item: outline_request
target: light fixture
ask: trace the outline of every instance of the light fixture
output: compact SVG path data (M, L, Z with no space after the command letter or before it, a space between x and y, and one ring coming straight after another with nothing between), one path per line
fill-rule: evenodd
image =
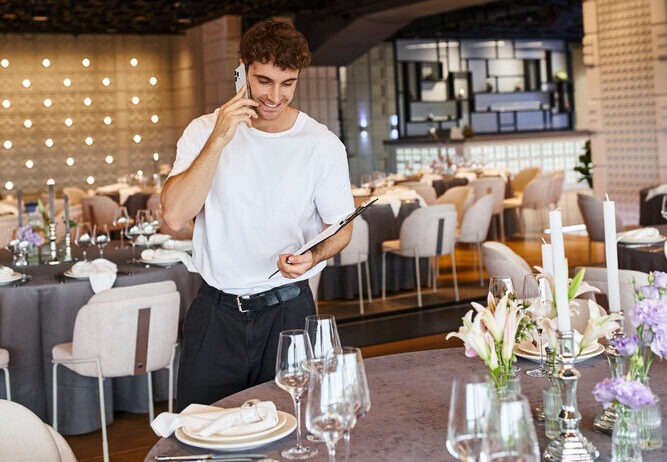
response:
M153 114L151 117L151 121L154 123L158 123L159 121L159 116L157 114Z
M44 58L42 61L42 66L46 68L48 68L50 66L51 62L48 58Z
M113 156L111 155L107 155L105 158L105 162L108 164L112 164L114 160Z
M10 100L6 99L2 101L2 104L3 108L8 109L11 107L11 103Z
M28 88L31 86L31 81L28 79L24 79L22 82L23 87Z
M67 127L71 127L73 124L73 120L69 117L67 117L64 122L64 123Z
M138 96L134 96L131 98L131 102L136 105L138 105L140 101L140 98Z
M43 6L37 5L33 7L31 17L32 21L39 22L44 22L48 21L49 18L48 13L45 7Z
M12 181L7 181L4 186L6 190L12 190L14 187L14 185Z
M89 58L84 58L81 63L82 63L83 67L87 68L88 67L90 66L91 62Z
M133 137L133 141L138 144L139 143L143 140L142 139L141 135L137 134L136 133Z
M91 185L95 183L95 178L92 176L88 176L86 180L87 184Z
M160 153L156 152L154 153L153 154L153 160L157 162L159 159L159 154Z
M44 98L43 104L45 107L50 108L53 104L52 100L50 98L46 98L45 100Z
M68 166L73 166L75 162L74 158L70 157L68 157L65 162Z
M90 146L91 145L94 143L94 139L90 136L89 136L84 139L85 143Z
M48 185L55 185L55 180L53 178L49 178L46 183Z
M9 67L9 60L5 58L4 57L1 61L0 59L0 67L1 65L4 69L5 68Z
M25 128L31 128L32 126L32 121L30 119L26 119L23 124Z
M85 99L84 97L83 104L86 106L91 106L92 102L91 98L87 97Z
M25 162L25 164L26 168L31 169L34 167L34 162L30 159Z
M130 59L130 64L132 67L136 67L138 64L138 59L133 57L133 58Z
M63 85L66 87L70 87L72 83L71 79L67 78L66 77L63 81Z
M11 140L5 140L3 144L3 147L7 150L11 149L13 146L13 144Z
M137 175L138 177L142 177L143 175L143 171L141 170L137 170L136 176Z
M104 77L102 80L102 85L106 87L110 85L111 81L108 77Z
M149 84L153 86L157 85L158 80L157 79L155 76L153 76L149 78Z
M49 138L47 138L44 142L45 145L49 148L53 147L54 143L53 139Z
M112 118L110 116L106 116L104 119L104 124L106 125L110 125L112 122Z

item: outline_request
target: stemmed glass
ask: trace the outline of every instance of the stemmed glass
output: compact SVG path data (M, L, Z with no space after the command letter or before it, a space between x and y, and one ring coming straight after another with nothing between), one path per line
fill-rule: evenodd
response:
M490 279L489 288L489 292L493 297L496 303L504 296L509 293L510 294L516 294L513 286L512 279L507 276L492 276Z
M490 461L521 460L527 462L540 462L540 455L536 432L533 422L527 397L519 394L512 397L505 397L496 402L488 420L487 432L483 439L481 446L481 460Z
M301 428L301 414L300 409L301 399L308 385L310 364L313 357L310 341L305 330L286 330L280 333L276 363L276 372L275 381L278 386L289 393L293 399L297 421L296 434L296 446L282 451L281 456L291 460L307 459L317 454L317 449L302 445Z
M124 229L124 233L126 238L131 241L132 253L132 258L126 262L128 263L137 263L140 261L136 257L136 241L139 236L142 235L141 230L138 224L130 225Z
M662 201L661 214L664 219L667 220L667 195L665 195L664 197L663 195Z
M124 248L124 237L125 231L128 226L132 224L132 220L130 219L126 206L120 206L115 210L114 214L114 218L112 224L115 229L120 229L120 236L121 242L119 248Z
M93 244L95 233L95 231L89 222L79 222L76 227L75 234L75 243L82 251L83 261L87 261L87 249Z
M159 220L153 216L152 212L148 209L142 209L137 212L136 224L138 225L141 233L146 239L146 244L147 248L150 248L150 237L156 233L157 233L159 226Z
M543 349L543 318L548 315L550 308L543 282L544 278L537 274L528 274L524 276L523 287L523 304L524 308L532 311L535 316L538 346L540 358L538 368L526 371L527 375L534 377L545 377Z
M350 439L351 431L356 425L358 419L365 417L369 411L371 406L370 394L366 376L362 354L360 348L348 347L343 347L342 352L336 355L336 359L342 362L346 370L346 375L352 394L351 401L353 405L353 415L343 432L343 436L345 443L345 450L346 460L349 460L350 448Z
M19 233L17 228L8 228L6 233L5 248L11 252L13 256L12 265L17 266L15 267L27 266L28 262L26 258L31 245L29 241L20 238Z
M94 235L94 243L98 246L100 253L100 258L104 258L103 251L104 247L106 247L110 241L110 235L109 230L107 224L103 224L97 231Z
M467 379L455 378L452 383L446 446L450 454L460 460L465 462L478 460L480 453L483 439L486 435L487 423L493 405L494 391L490 381L477 376L473 376Z
M306 412L306 426L310 432L319 437L325 442L328 450L329 462L335 462L336 444L354 416L354 409L353 400L354 392L347 374L345 363L338 355L334 360L326 364L321 372L312 367L309 379Z

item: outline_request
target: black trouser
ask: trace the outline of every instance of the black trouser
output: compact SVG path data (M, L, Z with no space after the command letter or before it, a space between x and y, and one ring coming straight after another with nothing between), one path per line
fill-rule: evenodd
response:
M204 282L186 315L183 336L183 345L179 367L177 394L177 408L179 412L192 403L210 404L227 396L252 386L274 379L276 358L279 334L283 330L304 328L306 315L315 314L315 304L307 281L300 281L293 284L296 288L273 290L266 296L254 297L248 301L241 299L242 309L252 308L246 312L240 312L236 297L213 288ZM297 296L285 301L297 292Z

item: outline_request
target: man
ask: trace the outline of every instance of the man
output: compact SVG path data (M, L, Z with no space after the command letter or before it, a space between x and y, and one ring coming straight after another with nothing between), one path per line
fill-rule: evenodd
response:
M195 216L193 258L204 282L185 319L183 344L178 381L177 406L179 410L194 402L208 404L250 386L273 379L279 331L304 327L304 317L315 312L314 301L306 280L321 270L326 260L341 250L351 239L351 225L302 256L293 253L328 225L336 222L353 210L345 148L336 136L310 117L290 106L301 70L310 64L310 54L305 38L288 23L275 20L263 20L249 29L241 39L240 56L246 67L251 98L244 98L245 87L213 113L197 118L187 127L178 143L174 167L162 191L163 219L170 228L178 229ZM280 274L269 278L276 268Z

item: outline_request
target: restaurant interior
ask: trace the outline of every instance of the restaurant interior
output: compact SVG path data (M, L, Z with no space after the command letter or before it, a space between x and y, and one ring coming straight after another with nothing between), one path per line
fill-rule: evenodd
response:
M300 73L293 106L327 126L345 145L355 207L377 200L355 219L351 243L309 282L321 315L334 315L341 343L360 348L366 362L376 412L387 421L372 421L373 411L355 429L350 460L458 460L446 444L451 371L433 366L441 375L425 394L431 397L439 386L444 410L433 422L387 444L402 450L382 453L383 439L365 424L385 433L392 428L378 390L406 405L396 416L412 423L417 412L429 414L428 404L410 412L407 397L386 381L402 367L417 380L434 378L424 362L453 363L460 374L485 372L479 359L464 358L461 338L444 339L447 332L456 332L473 303L488 304L491 278L509 278L517 298L523 298L526 274L543 273L560 274L561 260L569 278L585 267L584 281L602 291L594 297L605 315L619 310L608 274L620 273L620 298L627 328L634 287L652 271L667 271L667 55L667 2L663 0L345 0L123 1L6 0L0 3L0 362L0 395L24 406L65 438L56 443L74 451L62 461L145 461L159 454L193 454L207 452L156 436L146 419L170 409L167 403L179 353L171 344L152 381L143 376L106 379L101 426L98 381L83 368L67 363L83 308L133 297L133 291L156 290L155 297L169 297L170 315L180 325L202 282L191 259L193 223L174 231L161 222L160 192L175 160L177 141L190 121L219 107L234 95L234 70L239 64L238 43L244 31L261 19L278 16L293 23L309 42L313 63ZM610 460L611 437L592 431L593 416L602 408L590 399L592 376L602 379L608 372L601 345L596 358L581 362L582 432L600 448L600 460ZM288 394L265 388L221 404L239 406L246 398L269 397L283 410L293 412ZM667 398L663 361L654 361L653 394ZM520 372L524 394L541 399L545 384ZM661 447L643 452L644 460L666 460L667 450ZM267 451L275 461L291 442L269 445ZM391 354L420 352L425 356L388 362ZM549 444L541 423L536 422L540 452ZM428 210L441 215L441 227L429 220ZM526 370L534 368L534 355L519 366ZM103 298L110 287L128 289ZM314 460L326 460L323 444Z

